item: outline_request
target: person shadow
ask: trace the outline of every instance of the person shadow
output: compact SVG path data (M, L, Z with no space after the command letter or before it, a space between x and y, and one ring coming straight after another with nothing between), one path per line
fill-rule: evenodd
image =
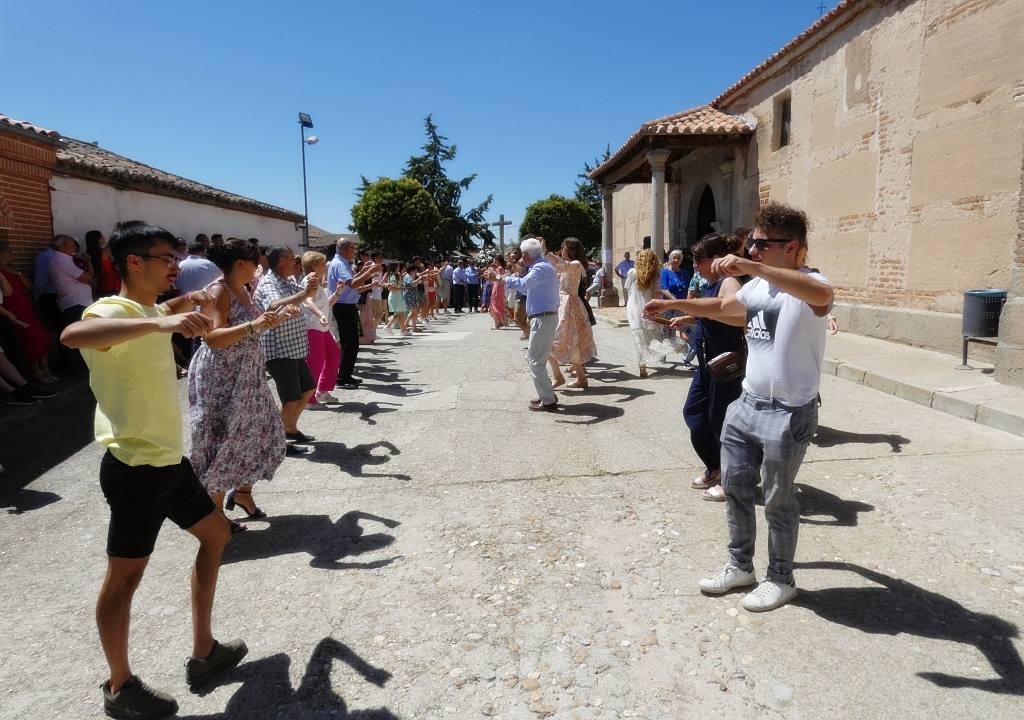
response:
M375 426L378 422L372 418L378 414L396 412L400 404L373 401L368 403L350 402L344 402L337 405L328 405L327 408L332 411L344 413L359 413L359 420ZM391 406L386 408L381 406Z
M398 716L387 708L350 710L343 697L334 690L330 678L334 663L342 663L372 685L382 688L391 678L391 673L370 664L346 645L331 637L326 637L316 644L298 687L293 689L290 677L290 656L281 653L241 664L195 692L198 696L205 696L217 688L241 683L241 687L232 695L222 713L185 716L179 720L272 720L283 717L330 720L398 720Z
M557 423L584 425L593 425L620 417L626 412L622 407L609 406L596 403L585 402L561 405L557 414L563 416L586 418L581 420L556 420Z
M910 439L898 434L872 433L861 433L835 429L827 426L819 425L816 432L811 441L816 446L826 448L849 444L889 444L893 453L902 453L902 446L911 443Z
M395 384L375 384L363 383L358 388L362 390L373 393L377 393L394 397L408 397L434 393L435 391L424 391L415 386Z
M807 524L828 526L851 527L857 526L859 513L874 511L875 506L853 500L845 500L836 495L807 484L795 483L801 516L800 523ZM754 489L755 504L764 506L763 487L759 484ZM832 516L832 520L819 519L815 516Z
M378 569L391 564L402 555L365 562L346 561L342 559L373 553L392 545L395 539L393 535L382 533L367 534L359 524L361 520L379 523L390 529L398 527L400 522L356 510L345 513L334 523L328 515L293 515L271 516L266 519L267 528L235 534L225 549L222 564L261 559L304 552L311 556L310 566L319 569L343 570L350 569Z
M565 392L564 397L584 397L617 395L622 397L614 401L617 403L623 403L631 401L643 396L655 395L654 391L641 389L623 385L608 385L606 386L591 386L584 390L579 391L571 390Z
M369 473L364 470L366 465L384 465L393 457L401 454L400 450L390 442L382 441L357 445L349 448L343 443L331 441L316 441L314 453L305 457L310 461L320 463L335 464L343 471L355 478L393 478L405 481L411 480L411 476L399 473ZM379 448L386 450L388 455L378 455L373 452Z
M28 488L12 488L11 490L0 492L0 508L6 508L7 514L20 514L41 508L61 500L61 496L49 491L39 491Z
M899 635L905 633L931 639L955 642L976 647L983 654L998 677L986 679L963 677L937 672L918 672L918 676L946 689L970 688L993 693L1024 695L1024 664L1011 639L1019 636L1016 626L996 616L974 612L953 600L910 583L861 566L845 562L818 561L794 564L797 569L827 569L853 572L877 585L873 587L842 587L810 591L804 590L793 600L793 604L810 610L823 619L871 634Z

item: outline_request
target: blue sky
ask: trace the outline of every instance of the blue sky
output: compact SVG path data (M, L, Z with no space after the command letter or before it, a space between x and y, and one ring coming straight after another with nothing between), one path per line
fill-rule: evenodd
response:
M43 17L38 6L6 0L2 11L4 56L20 60L6 67L0 113L48 127L146 163L230 191L302 211L301 165L297 111L310 113L321 143L307 150L310 222L334 232L345 232L359 177L396 176L423 142L422 118L429 112L459 150L451 175L478 174L463 206L493 194L492 216L503 213L517 224L528 204L553 193L572 195L576 174L609 143L613 151L644 121L707 102L820 16L815 0L736 0L727 4L684 0L652 6L607 1L427 2L207 2L48 2Z

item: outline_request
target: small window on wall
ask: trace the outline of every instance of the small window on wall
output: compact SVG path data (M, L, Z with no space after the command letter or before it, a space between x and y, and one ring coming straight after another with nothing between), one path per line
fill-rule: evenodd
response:
M791 97L788 93L776 98L774 105L773 130L774 132L774 149L777 150L790 144L791 136Z

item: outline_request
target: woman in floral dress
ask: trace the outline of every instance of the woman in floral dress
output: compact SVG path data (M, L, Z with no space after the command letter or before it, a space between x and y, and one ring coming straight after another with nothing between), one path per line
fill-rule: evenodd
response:
M493 282L490 297L489 310L494 322L494 329L500 329L505 325L506 307L506 295L504 278L506 274L504 259L499 256L494 259L493 264L493 268L497 274Z
M252 486L262 480L270 480L285 455L285 439L282 421L265 375L265 359L258 340L259 334L280 324L287 315L274 312L259 313L244 284L252 279L258 260L258 250L244 240L233 240L218 248L211 248L210 258L225 274L208 288L214 300L209 312L213 326L190 362L188 387L191 431L190 459L197 476L218 506L231 510L237 503L249 518L266 517L252 499ZM242 524L232 523L233 533L245 528ZM298 307L290 306L286 313L298 313Z
M554 265L559 274L560 294L559 320L549 360L556 388L566 383L559 364L570 364L577 380L566 387L573 388L587 388L588 380L584 365L597 357L591 324L589 309L580 293L581 283L585 283L587 259L581 243L578 239L571 237L563 241L559 254L548 252L545 259Z

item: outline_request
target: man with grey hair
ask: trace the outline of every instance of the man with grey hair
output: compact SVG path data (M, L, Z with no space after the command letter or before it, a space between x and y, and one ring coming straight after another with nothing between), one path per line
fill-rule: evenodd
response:
M527 357L532 378L539 398L529 403L529 410L557 412L557 401L547 369L548 360L558 323L559 287L557 270L544 259L545 251L543 240L528 234L520 245L523 265L528 269L523 277L505 276L506 288L526 293L526 309L530 327L529 343ZM494 272L489 270L487 278L495 280Z
M339 387L356 387L361 381L353 376L359 348L359 323L358 304L360 293L356 288L360 288L379 270L379 266L371 262L357 275L353 273L352 264L356 254L357 244L353 239L343 238L336 242L336 253L328 266L327 279L327 290L333 296L339 285L345 286L337 295L332 311L337 323L342 354L337 383Z

